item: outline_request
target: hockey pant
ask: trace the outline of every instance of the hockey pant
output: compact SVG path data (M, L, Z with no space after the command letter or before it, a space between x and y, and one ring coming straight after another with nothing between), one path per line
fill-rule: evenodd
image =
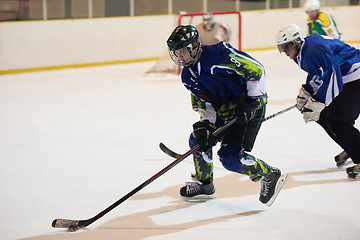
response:
M360 80L356 80L356 81L345 84L343 89L337 97L321 112L320 117L317 123L322 126L327 133L350 157L354 163L360 163L360 133L358 129L354 127L355 121L359 116L360 112Z
M265 114L265 107L258 110L254 119L249 122L244 124L236 123L227 130L223 135L221 139L221 146L218 152L219 158L224 168L230 171L252 176L263 176L267 175L269 170L271 167L263 161L245 152L246 151L250 152L252 149ZM201 182L206 184L212 182L213 178L213 152L211 147L207 152L195 151L193 155L194 165L197 179ZM192 149L197 143L192 133L189 140L189 144Z

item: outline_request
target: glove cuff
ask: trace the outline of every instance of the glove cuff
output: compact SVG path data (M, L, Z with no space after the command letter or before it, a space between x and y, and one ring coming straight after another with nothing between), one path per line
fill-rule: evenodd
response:
M296 108L300 111L302 111L302 109L308 100L311 96L311 94L306 90L304 86L306 85L302 85L300 89L299 88L299 92L296 100L297 101L296 106Z
M204 128L212 133L215 131L215 127L214 124L213 124L207 120L203 121L199 121L193 124L193 128L194 130L202 128Z

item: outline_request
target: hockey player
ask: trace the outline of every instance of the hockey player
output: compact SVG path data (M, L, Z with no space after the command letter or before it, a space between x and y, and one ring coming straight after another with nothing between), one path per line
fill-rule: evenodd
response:
M336 24L333 18L330 14L320 11L320 1L318 0L307 0L304 6L305 12L306 12L308 16L307 20L308 30L308 34L310 35L315 34L322 35L326 35L343 41L344 39L343 35L338 31Z
M229 42L231 34L231 31L229 26L225 24L221 24L214 21L214 15L210 13L205 13L202 18L204 21L200 24L196 26L196 27L198 31L200 40L203 46L204 45L213 45L223 41Z
M286 179L286 175L282 175L280 170L249 154L253 147L259 129L264 118L267 99L267 95L265 91L265 72L263 66L249 55L233 48L229 43L223 42L209 46L202 46L197 29L190 25L181 25L174 30L167 41L170 56L176 65L184 66L181 77L184 86L190 91L193 109L200 114L200 121L193 124L193 130L189 140L190 148L199 143L200 149L193 154L195 168L194 181L188 183L180 189L180 195L186 199L213 198L215 191L213 180L213 166L212 147L220 140L221 146L218 152L219 158L222 164L227 170L247 175L254 181L260 180L262 184L259 201L270 206L276 197ZM239 118L237 122L224 132L221 138L215 140L212 134L215 129L235 117Z
M300 88L296 106L300 110L303 115L305 122L315 121L322 126L329 136L345 151L337 156L338 160L350 157L356 165L347 169L347 172L350 178L355 178L359 176L360 168L360 131L354 127L355 121L358 117L360 112L360 51L342 41L325 36L313 35L303 38L300 28L296 24L291 24L281 28L276 37L277 46L280 52L285 52L287 56L295 61L299 67L308 73L306 83Z

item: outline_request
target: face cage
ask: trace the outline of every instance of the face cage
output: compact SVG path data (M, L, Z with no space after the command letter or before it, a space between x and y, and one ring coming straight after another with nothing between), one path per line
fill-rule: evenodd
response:
M204 19L203 22L203 26L207 31L211 31L213 29L214 25L212 18L206 18L208 19Z
M194 49L191 43L189 45L183 48L177 50L169 49L169 54L173 62L177 65L184 67L190 67L192 66L198 61L200 54L201 51L200 44L196 44L195 48ZM196 51L195 56L192 56L194 51Z

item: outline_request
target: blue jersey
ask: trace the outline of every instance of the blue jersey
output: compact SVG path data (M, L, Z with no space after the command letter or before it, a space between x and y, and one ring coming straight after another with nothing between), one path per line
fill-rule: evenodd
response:
M262 104L266 104L265 79L265 72L263 66L257 61L246 53L237 50L228 43L221 42L215 45L203 46L201 56L198 62L192 68L184 68L182 72L182 81L184 85L192 94L193 109L200 112L202 118L214 122L215 118L214 113L227 120L232 118L237 104L247 97L259 98Z
M315 35L309 35L305 40L300 49L299 54L294 60L299 66L302 69L308 73L306 81L305 88L312 95L315 100L322 102L327 106L331 103L334 98L343 90L343 84L359 79L360 79L360 70L356 72L360 67L360 50L356 49L349 45L339 40L325 36Z

